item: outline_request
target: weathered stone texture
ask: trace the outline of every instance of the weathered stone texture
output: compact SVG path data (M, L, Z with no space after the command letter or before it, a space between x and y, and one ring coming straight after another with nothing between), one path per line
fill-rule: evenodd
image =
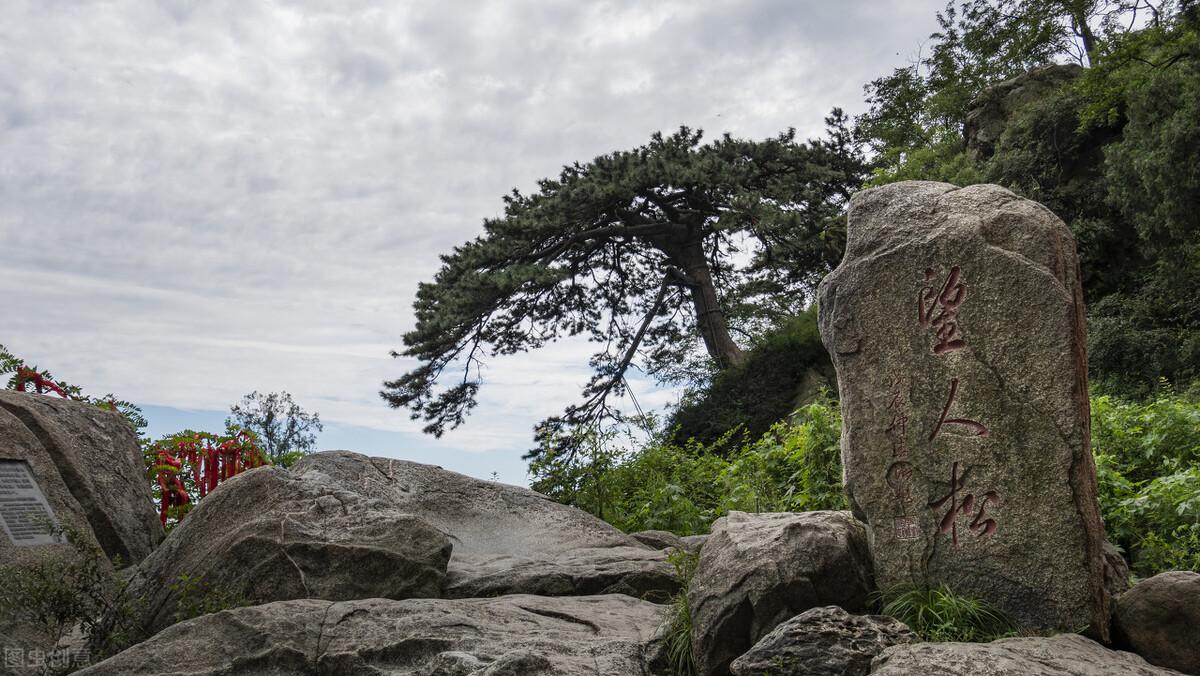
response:
M121 557L124 564L137 563L147 556L163 538L163 530L155 512L139 445L134 431L120 415L89 404L48 396L0 390L0 458L27 461L59 522L93 537L109 557ZM0 560L10 562L26 560L52 544L14 548L6 536L0 532Z
M1200 675L1200 573L1185 571L1169 571L1143 580L1117 599L1114 617L1115 637L1119 645L1137 653L1153 664L1174 669L1189 674Z
M259 603L306 598L339 601L378 597L395 599L441 597L452 546L445 534L415 516L401 512L385 502L343 488L316 474L297 476L281 468L266 466L247 471L222 483L187 515L156 552L142 563L130 586L130 596L141 600L147 630L153 634L176 621L186 605L201 602L206 596ZM189 591L183 580L193 580Z
M374 498L432 524L449 536L453 544L445 596L453 598L496 596L504 594L533 594L556 596L620 593L656 601L666 601L679 587L676 574L664 551L655 551L599 519L524 488L475 479L434 466L387 458L373 458L345 451L330 451L307 456L291 468L296 476L319 475L351 491Z
M967 151L978 159L986 159L992 156L997 144L1016 113L1039 101L1043 101L1064 85L1077 79L1085 70L1077 64L1050 64L1032 69L1011 79L990 86L981 91L971 103L966 113L964 131Z
M808 610L778 626L731 664L731 672L736 676L777 676L782 674L824 676L866 676L869 672L873 658L889 646L917 642L917 635L907 626L894 618L875 615L853 615L838 606L827 606Z
M1073 238L1066 225L1045 208L994 185L960 188L941 183L901 182L857 193L850 206L846 257L818 288L820 330L837 368L844 418L842 448L846 485L854 513L868 523L879 587L940 583L991 602L1028 626L1074 630L1089 627L1099 638L1107 638L1108 608L1094 465L1091 457L1082 292Z
M36 484L57 525L78 532L83 541L127 565L144 559L163 538L163 531L154 508L136 436L121 415L88 404L41 395L0 390L0 456L7 471L28 475ZM0 566L57 566L75 558L76 550L62 539L48 536L53 524L42 522L40 513L26 522L33 527L25 535L44 530L28 539L19 534L20 546L0 529ZM54 648L54 640L26 622L0 620L0 652L11 651L27 665L38 661L33 656L47 653ZM11 673L38 673L40 669L12 667ZM27 497L29 488L4 497ZM0 673L9 673L2 665Z
M685 550L688 548L683 539L676 535L667 531L657 530L649 530L630 533L630 537L651 548L657 550L667 550L672 549Z
M663 606L620 595L579 598L513 595L494 599L413 599L401 601L379 599L345 602L294 600L221 612L174 625L153 638L79 673L88 676L144 676L185 673L194 676L357 674L392 674L398 676L549 676L553 675L634 676L651 674L651 665L661 663L662 639L660 629Z
M711 536L705 543L687 597L691 613L693 652L700 674L707 676L726 673L730 663L783 621L810 608L834 604L855 612L864 608L873 589L870 563L863 526L845 512L823 512L750 514L734 511L714 523Z
M894 646L884 650L872 663L872 676L1041 676L1178 676L1178 672L1150 665L1142 658L1132 653L1111 650L1078 634L1062 634L1057 636L1001 639L990 643L918 643Z

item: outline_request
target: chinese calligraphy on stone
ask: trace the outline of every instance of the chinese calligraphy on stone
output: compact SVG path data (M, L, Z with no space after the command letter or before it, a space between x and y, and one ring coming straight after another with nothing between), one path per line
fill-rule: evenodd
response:
M921 328L934 330L937 341L933 348L934 354L942 354L967 347L957 321L958 308L965 301L967 288L963 281L960 266L954 265L939 292L935 281L936 275L933 269L925 269L925 284L920 291L918 299L918 321Z
M970 468L966 468L959 474L959 462L953 462L949 493L942 498L932 501L928 505L931 510L938 510L949 503L946 511L939 524L939 532L951 534L953 545L958 546L958 537L957 518L959 514L970 515L976 504L976 497L971 493L965 491ZM997 525L994 519L984 519L985 510L989 504L999 504L1001 498L993 490L980 495L978 511L968 526L978 536L988 536L996 531Z

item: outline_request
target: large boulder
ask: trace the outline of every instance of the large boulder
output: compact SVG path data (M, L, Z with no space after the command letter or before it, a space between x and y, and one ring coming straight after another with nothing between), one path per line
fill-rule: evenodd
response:
M620 595L577 598L516 595L490 599L418 599L399 601L376 599L346 602L298 600L224 611L172 626L152 639L79 673L89 676L130 676L186 673L190 676L373 674L436 676L539 676L560 675L635 676L650 673L650 665L659 662L663 643L659 633L662 606Z
M918 641L917 635L908 627L894 618L876 615L852 615L836 605L808 610L778 626L731 664L731 671L736 676L776 676L780 674L826 676L866 676L869 672L873 658L889 646Z
M655 551L604 522L580 510L556 502L531 490L495 482L475 479L434 466L387 458L373 458L345 451L332 451L309 455L291 468L299 476L322 476L345 488L381 501L424 520L446 533L453 543L446 597L467 598L519 593L558 596L622 593L663 602L679 588L675 572L664 551Z
M1117 599L1114 617L1115 638L1118 644L1137 653L1153 664L1174 669L1184 673L1200 675L1200 573L1185 571L1172 571L1159 574L1138 583Z
M155 512L138 442L132 427L119 414L88 404L49 396L0 390L0 568L14 567L51 572L77 561L80 552L64 536L74 533L81 548L100 553L102 574L111 572L108 561L110 557L125 565L142 561L163 538L163 530ZM40 673L44 658L57 661L63 653L49 657L58 637L47 633L39 623L0 618L0 648L5 654L5 666L15 673ZM11 575L10 571L0 570L0 576Z
M160 548L140 565L128 591L144 605L146 631L152 633L213 604L254 603L306 598L336 601L378 597L391 599L439 597L443 591L452 544L442 532L415 516L402 512L386 502L344 488L314 473L296 475L280 468L265 466L234 476L202 500L172 532Z
M1019 112L1077 78L1085 71L1078 64L1051 64L1032 69L1013 78L987 87L971 102L965 117L964 134L967 150L978 159L986 159L992 156L998 142L1014 116Z
M871 566L864 527L847 512L821 512L752 514L733 512L713 523L712 534L703 547L687 596L691 614L693 651L700 675L725 674L731 662L782 622L812 607L836 605L851 611L863 610L873 589Z
M1034 637L1002 639L989 643L919 643L895 646L885 649L872 663L872 676L1004 676L1177 676L1177 672L1153 666L1133 653L1110 650L1096 642L1076 634L1061 634L1050 637Z
M941 183L907 181L859 192L850 203L845 258L818 288L819 325L838 371L843 415L842 452L847 492L856 515L868 523L878 587L947 585L958 592L984 599L1029 627L1072 631L1087 626L1098 638L1107 639L1110 597L1105 588L1104 539L1090 439L1084 310L1074 238L1069 228L1046 208L992 184L961 188Z
M56 523L73 528L95 541L109 557L119 557L125 565L141 562L163 539L163 530L155 512L136 433L120 414L88 404L54 397L0 390L0 518L7 524L0 534L0 560L17 563L40 559L60 545L46 541L44 528L28 515L49 508ZM31 494L35 490L45 496L40 510Z

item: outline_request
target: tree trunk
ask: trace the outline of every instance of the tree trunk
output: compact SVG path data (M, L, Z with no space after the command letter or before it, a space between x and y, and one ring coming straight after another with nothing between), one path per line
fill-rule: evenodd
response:
M1075 32L1082 40L1088 67L1093 65L1097 43L1095 36L1088 22L1089 18L1087 6L1091 3L1076 1L1066 3L1067 9L1071 17Z
M720 369L743 364L744 354L730 336L727 322L718 300L708 263L703 251L702 240L696 239L685 243L678 254L679 262L692 283L690 289L698 327L710 357L715 361Z

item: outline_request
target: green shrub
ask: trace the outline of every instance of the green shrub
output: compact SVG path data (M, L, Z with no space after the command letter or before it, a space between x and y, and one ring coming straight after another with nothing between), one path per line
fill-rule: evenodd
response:
M923 639L929 641L952 641L987 642L1000 638L1016 635L1016 625L1010 617L980 600L955 593L945 586L928 588L894 589L879 596L883 603L882 614L896 618L907 625Z
M788 422L777 423L755 441L736 443L731 432L709 445L690 440L683 444L662 440L633 451L619 451L612 436L595 435L585 445L586 450L571 463L560 463L552 452L532 464L533 488L566 504L578 506L628 532L651 529L667 530L682 535L705 533L715 519L733 510L753 512L796 511L845 508L839 445L841 418L836 402L823 392L819 400L796 411Z
M761 436L796 408L801 387L810 371L819 374L827 385L833 386L836 379L832 364L819 336L815 307L767 332L746 352L743 365L719 372L708 387L687 394L667 423L672 443L685 444L690 438L711 447L733 430L737 441L753 440Z
M62 640L78 628L85 635L88 660L99 660L116 653L143 637L135 620L136 604L125 595L126 585L115 571L120 561L110 562L98 546L75 528L55 526L54 532L65 539L71 549L47 561L25 565L0 565L0 619L33 628L52 649L45 652L45 673L56 673L54 665L63 663L57 649ZM72 655L67 661L80 668L79 655Z
M1093 447L1096 455L1100 503L1109 539L1125 551L1137 576L1147 576L1171 569L1200 570L1200 464L1200 393L1195 388L1182 394L1163 384L1153 398L1141 403L1124 401L1108 396L1092 398Z

